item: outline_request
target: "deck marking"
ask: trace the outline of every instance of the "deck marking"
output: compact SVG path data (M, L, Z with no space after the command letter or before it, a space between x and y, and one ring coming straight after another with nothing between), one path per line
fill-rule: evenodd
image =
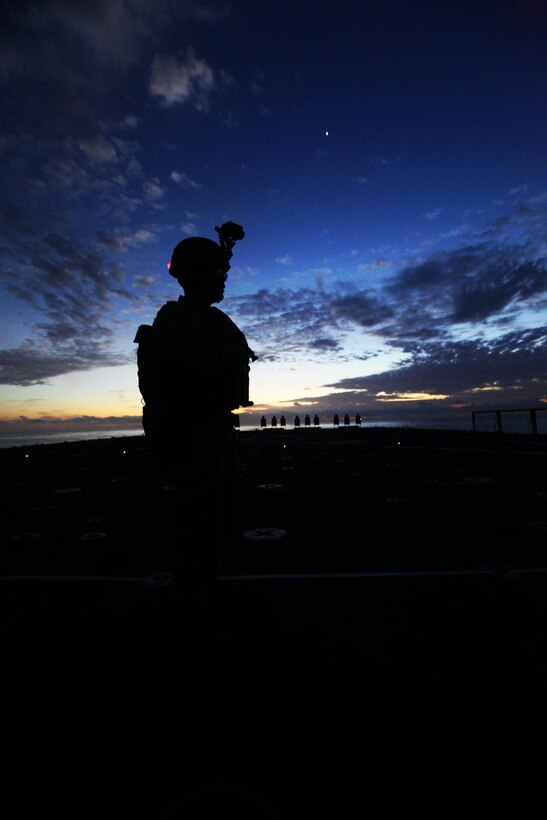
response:
M365 578L415 577L431 577L448 576L452 577L484 575L502 577L517 577L522 574L539 573L547 573L547 568L538 568L522 569L506 568L510 571L503 575L494 569L460 570L404 571L343 572L339 573L302 573L288 574L284 573L253 575L227 575L217 576L218 581L236 582L257 581L290 581L313 580L347 580Z
M150 586L166 586L172 583L172 574L168 572L163 573L159 573L148 576L109 576L73 575L26 575L0 576L0 581L35 582L88 582L95 583L99 582L116 583L132 583Z

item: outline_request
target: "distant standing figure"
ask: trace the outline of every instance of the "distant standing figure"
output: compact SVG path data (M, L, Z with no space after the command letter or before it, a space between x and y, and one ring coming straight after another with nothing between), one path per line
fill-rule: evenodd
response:
M284 428L286 425L286 420L283 414L280 419L280 426Z
M360 426L361 424L361 416L358 412L355 417L355 422L357 426Z
M267 421L265 417L266 416L262 416L261 421L261 428L265 428L267 425Z
M294 422L294 427L300 427L300 420L299 416L296 416Z
M320 424L320 420L318 415L316 414L314 417L314 426L319 426Z
M245 235L240 226L227 222L219 230L219 243L207 238L196 237L184 239L173 250L169 271L185 291L178 301L168 301L159 311L152 326L141 325L137 331L139 388L144 399L143 426L146 437L155 452L162 477L173 488L176 504L176 528L172 558L175 584L188 600L197 600L215 578L222 548L227 536L236 528L239 466L233 410L249 406L249 362L256 359L243 334L228 316L212 305L223 300L232 246Z
M271 422L271 426L273 427L277 427L277 419L275 415L272 418Z
M333 418L333 423L335 427L338 427L339 425L339 418L338 414L335 414Z
M311 416L307 415L305 417L305 425L306 427L310 427L311 422L310 417Z
M344 417L344 424L345 426L349 426L350 424L350 418L348 414L347 413Z

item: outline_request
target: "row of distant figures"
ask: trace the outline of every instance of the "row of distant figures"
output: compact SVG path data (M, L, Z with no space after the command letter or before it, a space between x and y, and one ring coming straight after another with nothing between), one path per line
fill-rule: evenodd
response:
M304 419L304 427L312 427L312 420L309 415L306 415ZM340 418L336 413L333 417L333 426L336 427L340 426ZM300 417L296 414L293 424L295 428L301 427L301 422ZM278 427L278 422L277 418L275 415L271 417L270 427ZM318 428L321 424L319 416L315 415L313 419L313 426ZM358 412L355 416L355 425L360 427L362 419L361 416ZM344 426L350 426L351 422L350 417L347 413L343 419ZM287 423L285 417L282 415L279 420L279 427L286 427ZM266 428L268 425L266 417L262 415L261 422L261 428Z

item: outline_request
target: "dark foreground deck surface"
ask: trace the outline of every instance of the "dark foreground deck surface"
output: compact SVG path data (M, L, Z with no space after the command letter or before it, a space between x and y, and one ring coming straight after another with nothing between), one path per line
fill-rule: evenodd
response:
M312 817L325 808L337 817L362 817L362 777L347 744L348 726L354 726L367 760L368 788L387 777L381 747L389 734L387 723L402 702L410 713L411 692L436 694L459 681L460 692L510 686L509 681L546 682L547 582L547 440L537 437L377 428L240 433L242 505L241 536L231 543L224 558L215 602L206 616L174 598L164 544L169 502L143 437L0 450L3 544L0 560L4 678L12 692L5 700L14 721L14 758L42 784L18 798L59 812L88 807L102 816L163 818L172 807L207 802L225 806L223 816L269 816L244 812L252 794L260 794L280 817ZM372 730L381 712L383 728Z

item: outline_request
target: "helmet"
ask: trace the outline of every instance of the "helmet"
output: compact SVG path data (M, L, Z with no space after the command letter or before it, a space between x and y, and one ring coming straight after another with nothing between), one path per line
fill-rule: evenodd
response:
M194 273L199 274L213 264L226 271L230 268L227 254L219 244L210 239L201 237L191 237L183 240L177 244L173 251L171 261L168 266L170 275L177 279L188 274Z

